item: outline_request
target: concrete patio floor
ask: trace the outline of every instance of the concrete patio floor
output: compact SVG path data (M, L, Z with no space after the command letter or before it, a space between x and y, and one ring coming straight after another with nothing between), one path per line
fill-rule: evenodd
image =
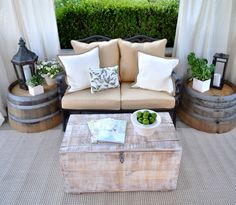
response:
M73 195L64 193L63 188L63 178L60 170L58 152L63 135L61 129L61 125L51 130L33 134L27 134L18 132L14 130L6 123L0 129L0 204L32 204L88 204L111 205L126 204L130 205L135 204L139 205L166 204L212 204L216 205L229 204L236 204L236 162L235 158L236 154L236 129L224 134L209 134L190 128L178 120L177 125L177 135L181 140L183 148L183 152L178 183L177 190L169 192L136 192L114 193L100 193Z

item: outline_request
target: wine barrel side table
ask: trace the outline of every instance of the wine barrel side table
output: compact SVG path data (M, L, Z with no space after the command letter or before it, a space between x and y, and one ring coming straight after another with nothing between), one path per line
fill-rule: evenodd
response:
M196 129L210 133L224 133L229 131L233 129L236 125L236 86L229 82L226 82L221 90L216 89L212 88L208 91L203 93L196 91L192 88L192 82L185 83L183 91L181 96L180 105L178 109L178 115L183 122Z
M24 132L30 133L43 131L54 127L61 123L62 119L62 115L60 107L60 103L56 85L52 86L44 86L45 93L40 95L35 96L31 96L27 90L20 89L19 85L16 81L9 86L8 91L8 116L11 127L19 131Z

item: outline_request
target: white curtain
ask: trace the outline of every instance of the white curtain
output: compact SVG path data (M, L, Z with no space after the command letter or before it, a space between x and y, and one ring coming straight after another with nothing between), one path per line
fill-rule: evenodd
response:
M187 56L191 51L195 52L197 56L207 58L209 63L212 63L212 58L215 53L226 53L230 55L230 60L229 64L227 68L227 78L236 84L236 62L236 49L235 51L236 32L235 28L236 24L236 4L235 0L188 0L180 0L180 5L176 33L173 55L180 59L180 63L178 67L178 73L183 77L186 72L188 67L187 62Z
M6 101L7 89L10 83L17 79L16 78L13 67L11 63L11 59L18 49L18 42L21 35L26 41L26 46L38 55L40 59L47 58L54 58L58 53L60 49L56 20L53 0L0 0L0 112L6 115L5 109L6 105Z
M7 76L8 76L6 72L3 68L5 67L3 63L3 61L1 55L0 56L0 85L1 83L0 88L0 114L2 113L5 117L6 115L5 105L5 101L4 99L6 98L7 94L7 85L9 85L9 80Z

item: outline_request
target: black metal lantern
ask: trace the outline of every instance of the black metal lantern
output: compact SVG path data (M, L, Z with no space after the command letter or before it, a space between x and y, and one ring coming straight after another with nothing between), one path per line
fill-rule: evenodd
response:
M13 64L17 78L20 88L27 90L28 90L28 86L26 85L26 81L33 75L35 74L35 64L38 58L38 56L33 52L27 49L26 45L25 47L25 41L22 39L24 38L20 38L18 45L20 46L18 52L14 55L11 61Z
M229 58L229 55L221 53L216 53L213 57L213 62L212 62L215 66L215 70L213 75L212 78L211 83L211 87L219 89L223 89L222 88L224 84L224 79L225 73Z

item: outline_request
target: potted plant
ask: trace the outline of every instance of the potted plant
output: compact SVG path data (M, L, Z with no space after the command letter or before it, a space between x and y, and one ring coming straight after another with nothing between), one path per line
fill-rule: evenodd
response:
M201 58L196 57L195 53L192 52L188 55L187 60L188 58L188 63L190 66L189 70L193 79L193 89L194 89L200 92L204 92L208 90L209 90L210 86L211 79L213 72L215 68L215 65L211 64L212 65L208 65L208 63L207 59Z
M44 81L44 80L41 75L37 74L35 75L33 75L27 82L27 84L29 89L29 93L34 96L37 95L44 93L44 89L42 85Z
M48 61L47 60L43 61L41 61L37 64L36 69L37 67L37 73L43 77L48 85L50 86L55 84L55 78L58 73L62 71L62 67L58 61L54 59Z

